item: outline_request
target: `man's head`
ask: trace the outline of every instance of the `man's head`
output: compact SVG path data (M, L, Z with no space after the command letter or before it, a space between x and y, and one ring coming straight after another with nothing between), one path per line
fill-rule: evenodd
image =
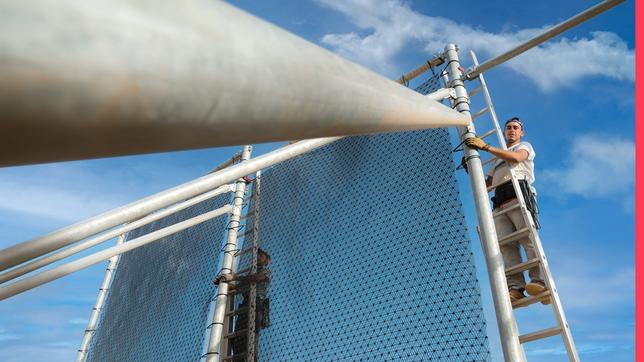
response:
M524 129L524 125L518 117L513 117L506 121L505 124L504 134L505 136L506 142L508 146L513 145L519 142L524 135L525 134Z
M265 251L263 249L259 248L258 251L258 263L264 266L266 266L270 264L271 258L269 254Z

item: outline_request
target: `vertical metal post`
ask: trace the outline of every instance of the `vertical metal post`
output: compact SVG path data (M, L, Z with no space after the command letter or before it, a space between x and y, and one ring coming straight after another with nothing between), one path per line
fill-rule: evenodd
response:
M235 254L238 248L237 244L238 234L243 204L246 188L246 182L242 179L237 179L236 186L232 205L233 207L228 228L228 233L226 241L221 273L226 274L231 273ZM220 359L220 346L222 335L228 297L228 283L223 282L218 285L215 302L215 306L206 356L206 362L218 362ZM247 161L250 157L253 146L245 145L242 151L241 162Z
M499 246L495 227L487 192L481 160L478 151L465 147L464 151L468 167L471 186L476 208L481 240L485 255L499 333L505 361L514 362L521 362L526 361L525 354L519 340L519 335L509 296L503 261ZM449 80L448 87L454 88L456 95L453 106L457 111L470 115L469 96L465 88L456 45L448 44L445 49L445 59L448 64L447 69ZM458 131L462 140L475 137L475 126L471 123Z
M120 258L120 254L118 254L109 259L109 262L94 306L79 350L77 356L77 362L83 362L86 360L91 340L96 329L99 317L104 305L108 291ZM116 245L119 245L123 243L125 239L125 234L122 234L117 240Z

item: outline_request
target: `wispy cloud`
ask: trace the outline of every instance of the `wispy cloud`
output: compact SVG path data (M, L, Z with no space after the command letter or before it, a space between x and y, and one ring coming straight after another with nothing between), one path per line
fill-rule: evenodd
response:
M577 353L586 355L591 354L598 354L612 352L619 350L628 350L631 346L619 345L593 344L584 344L580 345L576 345ZM557 347L555 348L546 348L528 349L527 352L530 355L553 355L560 356L568 354L564 347Z
M472 49L486 56L498 55L541 32L546 28L533 28L493 33L482 30L444 18L424 15L414 11L404 1L392 0L385 2L373 0L352 0L339 2L332 0L316 0L320 4L344 14L360 29L360 33L327 34L320 40L342 55L375 70L390 76L399 74L401 70L395 67L395 57L411 43L420 44L430 54L441 51L446 43L456 43L465 51ZM629 49L625 41L613 33L596 31L586 37L571 39L566 37L551 41L516 58L504 65L531 79L542 91L549 91L562 86L569 86L579 79L589 76L605 76L620 80L634 81L634 50Z
M557 276L557 285L562 293L562 299L565 304L566 308L573 310L601 310L607 308L626 307L634 303L634 293L635 273L634 268L631 267L607 273L589 268L584 268L580 267L565 273L559 273Z
M607 197L626 195L625 205L630 205L630 193L633 189L634 179L635 146L633 140L597 135L581 135L574 139L570 148L569 154L565 156L563 167L546 170L542 173L542 180L546 183L552 185L551 189L588 198Z
M0 329L0 342L9 341L13 341L22 339L23 337L17 334L11 332L6 329Z

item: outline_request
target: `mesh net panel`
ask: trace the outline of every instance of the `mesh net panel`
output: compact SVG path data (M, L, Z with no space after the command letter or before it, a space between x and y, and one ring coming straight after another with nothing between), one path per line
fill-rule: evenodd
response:
M330 360L401 360L482 361L488 359L488 346L477 281L451 160L451 144L446 130L427 131L349 138L278 166L263 176L259 235L262 247L272 254L271 327L261 331L260 360L273 361Z
M217 266L226 224L226 216L221 216L126 253L121 258L96 332L89 348L88 361L196 361L200 358L210 301L216 290L211 280L218 271ZM190 207L183 211L129 232L128 240L229 204L231 195L224 194Z
M390 360L413 361L488 361L490 356L478 285L454 172L449 135L446 129L347 138L271 168L262 176L259 237L260 246L271 253L273 281L270 291L270 328L260 330L260 361L374 361ZM89 361L197 361L201 354L209 301L216 291L211 282L220 251L225 219L219 218L123 255L97 331L90 346ZM222 196L130 233L129 239L226 204L230 197ZM432 77L416 89L425 94L438 88L438 77ZM240 270L249 262L247 256L240 261Z
M297 158L275 166L262 177L259 232L260 246L271 253L273 281L270 293L271 327L261 330L259 355L261 361L383 361L486 361L490 359L485 323L470 245L454 172L449 135L445 129L347 138ZM424 94L437 89L437 78L433 78L416 88Z

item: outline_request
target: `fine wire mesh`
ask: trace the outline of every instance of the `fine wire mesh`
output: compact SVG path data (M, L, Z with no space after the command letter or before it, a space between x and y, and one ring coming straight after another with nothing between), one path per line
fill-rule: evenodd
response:
M449 134L445 128L421 131L345 138L335 143L275 166L262 176L260 207L259 245L271 254L272 285L270 291L270 327L260 331L259 361L380 361L384 360L421 361L488 361L490 357L484 317L471 249L454 173ZM440 86L436 76L416 88L425 95Z
M198 361L201 354L210 301L216 290L211 280L218 272L217 266L221 251L227 219L225 215L210 220L126 253L122 255L102 313L97 330L91 341L87 361ZM131 231L128 235L128 240L218 208L230 203L230 194L223 194L202 202L177 213Z
M456 183L448 133L445 129L423 131L348 138L273 167L263 175L260 208L259 246L272 254L271 326L260 333L260 361L366 360L449 361L489 361L489 349L471 251ZM200 359L210 299L216 290L211 281L218 269L226 218L220 217L122 256L96 332L90 345L88 361L196 361ZM130 233L129 239L227 204L230 196L223 195ZM432 77L416 89L425 94L439 88L439 77ZM247 256L240 261L240 270L247 264Z

